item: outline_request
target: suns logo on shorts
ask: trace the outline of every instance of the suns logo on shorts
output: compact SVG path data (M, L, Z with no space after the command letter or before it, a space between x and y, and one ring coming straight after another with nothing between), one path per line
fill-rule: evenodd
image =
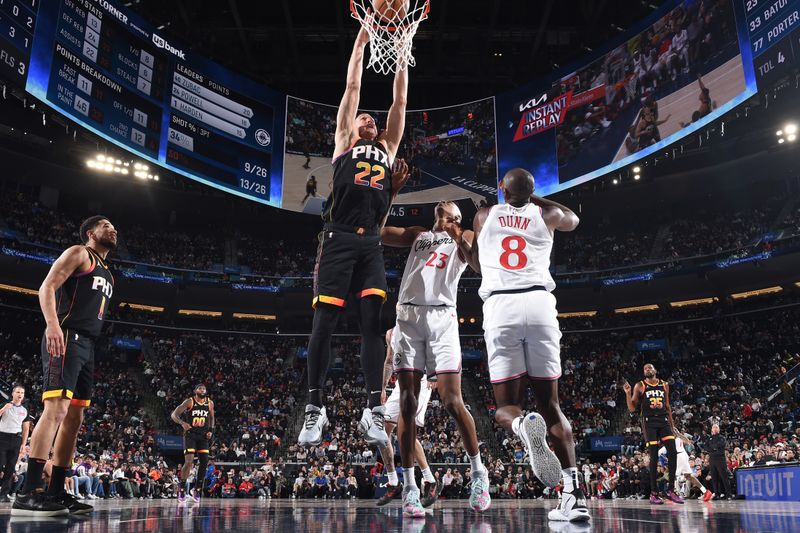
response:
M394 362L394 368L396 369L400 366L402 359L402 355L399 351L395 353Z

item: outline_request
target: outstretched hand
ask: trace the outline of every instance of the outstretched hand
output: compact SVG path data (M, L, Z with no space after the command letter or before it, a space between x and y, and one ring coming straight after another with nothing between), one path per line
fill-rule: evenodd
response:
M463 235L463 230L460 225L454 222L446 222L443 226L444 231L457 243L460 243Z
M623 389L627 395L628 394L631 392L631 386L629 382L625 381L623 385Z
M392 190L395 194L403 188L408 180L409 176L409 168L404 159L397 158L392 165Z

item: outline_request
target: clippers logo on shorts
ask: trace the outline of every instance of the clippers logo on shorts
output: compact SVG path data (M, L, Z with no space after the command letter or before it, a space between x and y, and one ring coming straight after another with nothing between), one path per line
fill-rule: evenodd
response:
M86 247L87 252L91 261L90 269L75 274L69 278L65 282L56 292L57 310L61 327L80 332L91 337L96 337L100 334L104 320L108 313L110 301L113 295L114 279L104 260L91 249Z
M374 229L381 224L389 209L391 202L391 171L389 155L384 145L380 142L359 139L350 151L346 152L333 161L333 179L332 190L323 212L324 221L357 228Z

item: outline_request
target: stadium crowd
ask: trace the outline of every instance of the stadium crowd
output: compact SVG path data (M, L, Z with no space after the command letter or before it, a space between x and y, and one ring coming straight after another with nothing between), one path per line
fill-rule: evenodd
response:
M68 488L86 497L172 497L177 491L175 461L168 463L153 443L158 425L164 434L178 433L165 418L197 382L205 382L216 405L218 423L212 448L213 463L205 474L207 493L221 497L371 497L379 487L383 469L381 456L364 442L357 430L363 383L357 368L358 340L341 336L334 342L326 403L332 423L319 447L305 449L288 442L297 406L302 405L302 357L305 338L157 331L141 326L127 333L151 344L152 352L144 350L128 369L118 363L126 359L111 346L96 366L97 389L80 441L72 478L67 481ZM694 441L687 447L698 478L710 488L707 455L703 450L712 423L719 424L728 442L729 468L796 460L800 443L798 391L783 378L800 360L797 338L800 309L792 306L747 314L604 332L566 333L563 338L561 400L583 458L581 466L592 495L600 497L642 497L649 492L648 463L636 417L628 417L620 390L621 382L641 379L641 364L651 361L670 384L676 425ZM2 323L16 326L0 328L0 376L9 383L19 380L27 384L29 404L35 412L41 390L41 369L37 362L41 321L37 314L0 307ZM470 478L455 427L434 392L420 439L447 498L463 497ZM521 443L494 424L493 434L480 435L495 498L554 497L531 476ZM493 423L494 403L485 367L471 367L467 379L474 380L482 404L470 406L476 417L487 416ZM603 460L590 453L590 438L613 435L625 436L620 453ZM142 381L164 409L155 423L143 408ZM636 340L665 340L664 349L650 352L637 351ZM463 348L485 351L480 337L463 337ZM22 461L15 476L21 479L26 469ZM760 326L769 321L769 332Z
M736 209L713 203L687 207L668 216L655 213L642 217L640 212L621 213L582 225L566 239L556 239L552 259L556 272L563 275L600 270L615 271L649 263L660 262L659 269L677 265L681 259L725 252L736 255L758 242L758 251L769 250L778 245L775 240L779 234L784 238L800 233L800 209L792 209L780 220L775 220L788 200L785 195L760 195L754 191L754 196L759 198L758 207L747 206ZM113 253L118 258L166 267L223 272L226 247L234 251L246 280L262 284L285 285L304 285L309 281L291 277L306 278L312 275L318 243L313 237L307 241L265 240L262 233L228 232L220 229L196 232L190 229L170 228L148 228L122 220L115 222L120 230L120 248ZM5 195L0 201L0 234L4 246L15 248L23 246L22 240L49 247L51 255L77 241L76 217L44 206L26 195ZM384 253L387 269L402 272L407 256L406 250L386 247ZM469 269L464 277L475 277Z

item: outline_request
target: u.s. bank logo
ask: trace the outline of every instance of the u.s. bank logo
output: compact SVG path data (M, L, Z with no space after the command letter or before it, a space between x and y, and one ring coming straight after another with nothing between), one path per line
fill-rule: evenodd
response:
M255 138L258 143L262 146L267 146L271 143L271 138L268 132L264 129L258 129L255 133Z
M153 32L152 37L153 44L157 47L166 50L176 56L183 60L186 59L184 51L172 45L162 37L154 33Z

